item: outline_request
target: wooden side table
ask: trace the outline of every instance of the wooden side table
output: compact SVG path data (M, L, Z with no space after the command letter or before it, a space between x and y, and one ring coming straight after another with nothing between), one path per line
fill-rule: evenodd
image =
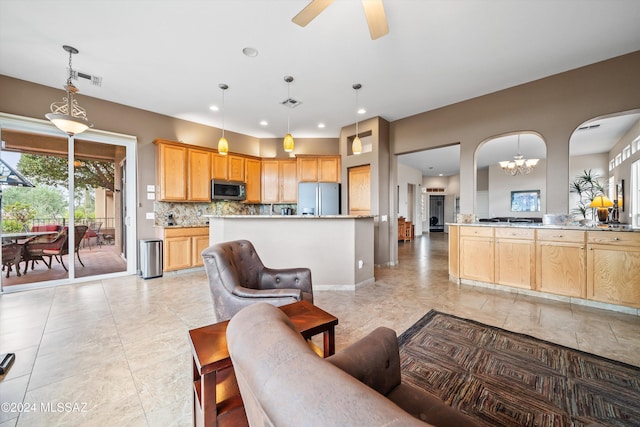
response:
M194 425L199 427L230 426L249 426L227 347L226 332L228 320L211 325L189 330L189 338L193 359L194 413ZM280 307L289 317L297 330L306 339L323 332L324 347L323 352L325 358L335 353L335 327L338 323L338 318L305 301L302 301Z

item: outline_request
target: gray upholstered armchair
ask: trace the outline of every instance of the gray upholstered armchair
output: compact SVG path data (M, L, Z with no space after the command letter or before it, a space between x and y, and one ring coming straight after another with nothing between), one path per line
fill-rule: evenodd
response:
M279 306L303 300L313 303L311 273L308 268L272 269L264 266L251 242L245 240L218 243L209 247L202 252L206 272L213 300L214 308L218 322L230 319L235 314L244 307L259 301Z

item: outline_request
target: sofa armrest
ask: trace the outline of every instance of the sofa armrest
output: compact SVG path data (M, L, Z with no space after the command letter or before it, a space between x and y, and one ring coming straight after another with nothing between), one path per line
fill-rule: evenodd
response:
M380 393L386 395L401 383L400 360L396 333L391 329L384 327L380 327L343 350L328 358L326 360Z
M301 290L297 289L253 289L240 286L237 286L233 288L232 294L239 297L246 298L293 298L299 301L301 298Z
M259 280L260 288L265 289L284 289L289 288L298 289L304 292L312 293L311 273L308 268L273 269L272 269L265 267L261 272Z

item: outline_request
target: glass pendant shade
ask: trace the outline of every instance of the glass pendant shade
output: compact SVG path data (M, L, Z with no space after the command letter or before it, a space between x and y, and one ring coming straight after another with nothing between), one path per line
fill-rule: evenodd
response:
M217 149L219 154L222 155L227 155L229 150L228 142L226 138L224 136L219 139Z
M50 106L51 113L46 114L45 117L53 123L57 128L71 136L84 132L94 124L88 121L85 109L79 106L73 95L79 91L71 81L73 76L72 63L72 55L78 53L78 50L70 46L64 45L63 49L69 53L69 74L65 87L66 95L61 102L53 102Z
M355 154L360 154L362 151L362 143L359 137L358 138L357 134L352 143L352 153Z
M293 136L289 133L287 133L284 138L283 143L283 148L285 152L293 152L294 150L294 141Z

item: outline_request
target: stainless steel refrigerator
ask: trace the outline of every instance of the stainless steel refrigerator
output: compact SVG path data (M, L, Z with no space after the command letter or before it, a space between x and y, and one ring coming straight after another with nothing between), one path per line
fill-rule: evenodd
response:
M298 215L336 215L340 214L340 184L334 183L318 183L309 182L305 183L299 183L298 192Z

